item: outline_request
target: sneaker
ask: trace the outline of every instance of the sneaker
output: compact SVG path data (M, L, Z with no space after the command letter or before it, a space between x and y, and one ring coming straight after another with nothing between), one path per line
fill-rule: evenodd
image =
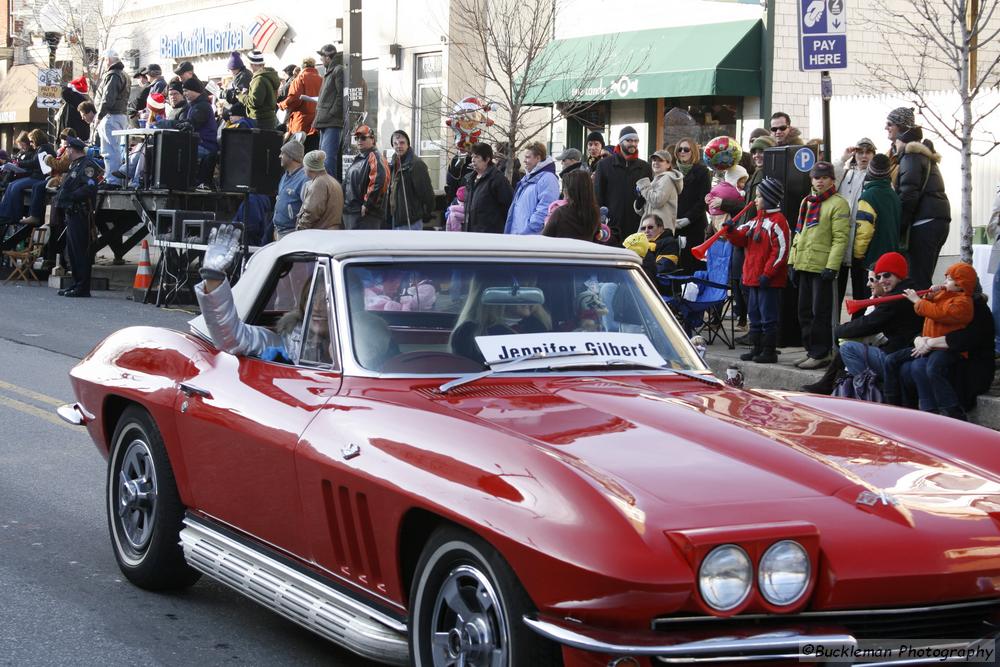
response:
M195 191L200 192L213 192L214 188L207 184L201 183L196 186Z
M817 369L822 368L828 365L832 359L829 355L822 358L816 358L808 357L804 360L795 365L801 369Z

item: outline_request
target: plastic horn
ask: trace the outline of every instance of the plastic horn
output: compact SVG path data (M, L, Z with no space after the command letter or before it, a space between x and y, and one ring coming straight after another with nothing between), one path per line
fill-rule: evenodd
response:
M723 226L709 238L701 244L692 248L691 253L694 258L699 261L704 260L708 250L726 231L726 227ZM752 201L735 215L731 216L731 220L736 220L754 205Z
M879 305L884 303L906 298L906 294L898 294L859 300L847 299L845 304L848 314L851 315L872 305ZM917 295L923 295L931 292L930 288L916 292Z

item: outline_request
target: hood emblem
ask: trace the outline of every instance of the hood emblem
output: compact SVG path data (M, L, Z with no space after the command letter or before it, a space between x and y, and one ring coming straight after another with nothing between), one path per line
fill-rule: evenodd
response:
M884 490L880 489L877 492L869 490L862 491L858 496L855 502L859 505L870 506L874 506L880 503L886 506L894 505L898 505L899 501L895 497L888 495Z
M359 446L355 443L350 443L347 447L342 448L341 452L343 460L349 460L354 458L360 455L361 451Z

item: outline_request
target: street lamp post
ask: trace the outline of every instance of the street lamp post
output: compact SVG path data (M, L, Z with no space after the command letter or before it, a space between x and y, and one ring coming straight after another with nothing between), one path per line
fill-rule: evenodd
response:
M49 51L49 57L48 66L50 70L55 68L57 49L62 37L61 33L54 31L46 31L44 34L44 39ZM48 119L48 134L52 141L56 141L57 130L56 109L50 107L47 111Z

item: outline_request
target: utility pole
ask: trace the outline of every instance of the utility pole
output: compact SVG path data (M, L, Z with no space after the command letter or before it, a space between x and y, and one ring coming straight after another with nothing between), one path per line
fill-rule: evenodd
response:
M344 44L345 63L348 79L347 84L344 88L344 124L342 142L344 148L342 173L346 173L348 164L352 160L355 150L352 142L354 129L364 114L364 84L362 70L363 47L362 24L362 0L349 0L348 7L346 38Z

